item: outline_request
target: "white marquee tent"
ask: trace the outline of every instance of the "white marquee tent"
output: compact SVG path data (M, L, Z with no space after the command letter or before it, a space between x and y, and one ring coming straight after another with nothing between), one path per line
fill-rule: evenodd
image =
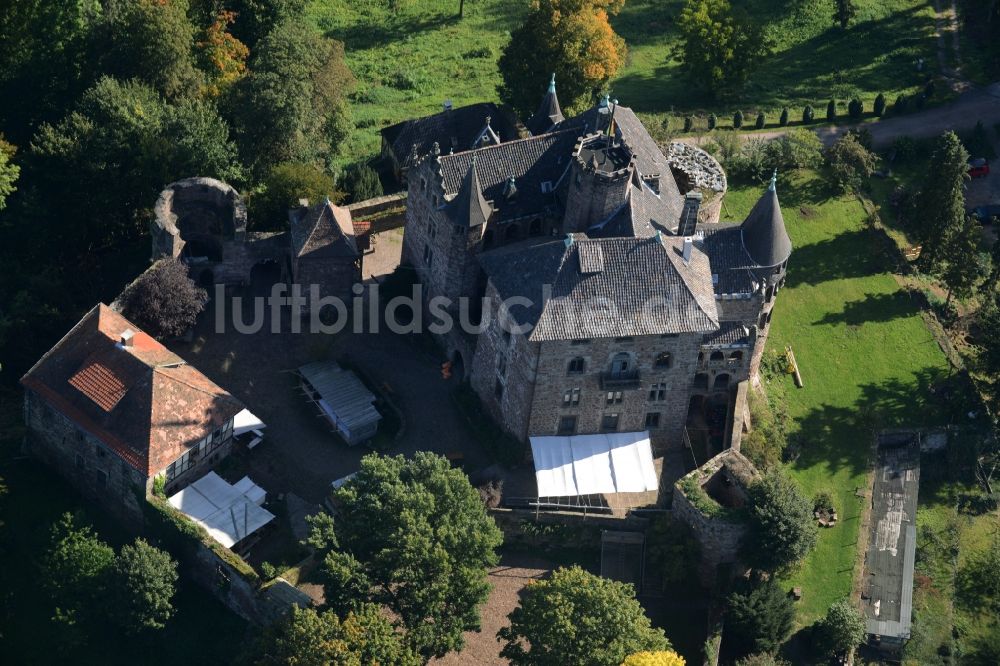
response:
M244 477L236 485L231 485L214 472L210 472L168 499L171 505L205 528L211 536L224 546L230 548L272 521L276 517L261 507L267 493L248 477Z
M539 497L561 497L628 492L654 491L658 489L658 480L656 475L648 431L625 433L607 433L586 435L530 437L530 441L534 460Z
M244 409L234 417L233 430L234 435L239 435L251 431L266 428L266 425L255 415L247 409Z

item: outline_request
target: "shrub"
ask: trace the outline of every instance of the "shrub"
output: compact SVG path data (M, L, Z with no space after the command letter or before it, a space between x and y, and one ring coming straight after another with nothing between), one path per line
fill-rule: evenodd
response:
M826 150L826 161L834 181L843 192L860 189L863 184L874 172L876 161L876 156L864 147L855 134L849 132Z
M914 100L914 104L916 109L922 109L925 105L927 97L924 93L920 93L915 96Z
M917 157L917 144L916 140L909 136L904 135L896 138L892 143L891 151L894 156L895 161L902 163L910 162Z
M350 194L351 202L358 202L380 196L384 193L380 179L376 171L366 164L355 164L347 169L344 179L344 186Z
M711 113L708 117L707 121L708 129L713 130L717 127L717 118L715 114Z
M827 105L826 118L828 122L834 122L837 117L836 108L836 104L835 100L830 100Z
M855 98L850 101L848 109L850 117L855 120L861 119L863 115L863 104L861 100L857 98Z
M798 562L815 546L818 529L814 521L811 503L804 495L796 483L775 469L749 487L748 536L744 544L743 555L747 564L765 571L780 571Z
M276 567L267 561L262 561L259 568L262 578L269 581L275 579L279 573Z
M823 490L816 493L813 498L813 503L814 511L823 510L835 510L833 498L830 492L825 490Z
M491 480L477 487L477 489L481 499L487 508L496 508L500 506L502 500L503 490L503 479L498 480Z
M881 118L884 114L886 107L886 99L884 94L880 93L876 98L874 102L873 111L876 116Z
M690 116L685 116L684 119L683 132L687 133L691 132L693 128L693 118Z
M893 112L896 114L903 114L908 111L909 103L909 99L906 95L900 94L896 99L893 106Z
M815 116L814 108L810 105L806 105L803 110L802 121L804 124L813 123Z
M779 120L779 126L784 127L788 125L789 121L789 109L786 107L784 107L780 115Z
M936 89L935 82L932 80L925 85L924 89L923 94L925 98L929 98L933 97Z
M755 129L764 129L766 122L766 117L764 113L760 112L757 116L755 123Z
M744 119L744 115L741 110L737 110L733 116L733 125L734 129L738 129L742 128L743 123Z

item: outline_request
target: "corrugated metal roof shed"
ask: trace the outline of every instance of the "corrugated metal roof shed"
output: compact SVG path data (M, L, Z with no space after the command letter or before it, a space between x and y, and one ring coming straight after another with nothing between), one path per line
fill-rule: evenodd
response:
M893 433L880 436L877 466L872 498L873 506L871 531L865 565L866 581L862 596L863 610L866 616L868 633L897 642L910 638L912 610L912 595L916 539L915 523L919 484L919 444L917 433Z
M382 418L373 405L375 397L364 385L353 372L342 368L334 361L320 361L301 366L298 370L300 374L312 387L319 394L321 407L327 407L334 413L339 429L342 424L351 433L359 433L368 431Z

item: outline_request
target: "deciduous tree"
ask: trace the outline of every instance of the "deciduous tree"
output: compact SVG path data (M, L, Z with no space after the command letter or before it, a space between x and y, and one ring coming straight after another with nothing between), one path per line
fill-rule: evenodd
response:
M645 651L636 653L627 657L621 666L685 666L686 662L682 657L672 650L664 650L660 651Z
M674 55L680 60L682 68L694 85L717 97L731 97L737 95L770 49L769 44L762 29L744 12L734 10L728 0L688 0L677 21L682 39Z
M253 661L257 666L323 666L333 664L348 666L415 666L421 662L402 643L399 636L377 607L366 605L357 612L351 612L342 620L331 610L319 612L311 608L300 609L294 606L288 616L267 629L256 644Z
M498 90L501 100L512 106L520 115L526 117L534 113L541 101L549 73L555 73L561 107L567 113L582 111L621 69L625 62L627 50L624 40L611 28L607 17L618 13L625 0L534 0L523 24L515 30L498 63L502 81Z
M848 652L864 641L866 634L865 616L846 598L838 601L831 605L826 614L816 625L816 639L817 645L823 654L832 655Z
M396 615L407 644L424 657L439 656L463 646L462 632L480 627L479 609L488 596L487 568L497 564L496 550L503 538L465 474L451 467L446 458L427 452L418 452L413 459L369 455L362 459L360 471L334 494L338 507L335 531L340 547L328 556L324 567L329 598L364 600L386 606ZM359 599L357 592L343 594L344 585L365 588Z
M859 190L867 179L874 173L877 157L863 146L854 133L847 133L826 150L825 156L833 181L841 191L846 192Z
M312 164L295 162L287 162L276 165L267 175L262 190L251 197L249 214L251 226L258 230L278 230L286 228L288 209L298 205L299 199L307 199L312 205L328 198L335 203L341 202L345 196L336 189L334 178L326 172Z
M797 563L814 547L817 539L817 527L814 521L812 504L795 482L779 471L775 470L767 473L749 488L748 524L749 528L743 551L743 555L747 563L756 568L771 572L783 570Z
M530 583L524 590L520 606L510 614L510 625L501 629L496 636L504 643L501 654L515 666L561 666L565 664L618 665L629 655L637 652L669 650L670 645L662 631L652 627L641 606L635 599L633 586L595 576L576 566L557 569L549 579Z
M120 298L123 314L150 335L160 337L181 335L194 325L198 315L203 310L208 298L206 291L196 286L189 276L186 265L172 258L161 260L140 276L124 290Z
M123 545L110 571L108 612L110 616L127 632L134 633L147 629L162 629L174 613L172 604L177 578L177 564L167 553L152 546L142 539L138 539L131 545Z
M103 586L106 573L114 565L115 555L114 550L99 538L89 526L81 525L71 513L64 513L51 530L50 545L41 562L42 580L44 586L53 592L60 607L75 613L98 597Z
M20 173L20 167L12 161L16 151L13 145L3 140L2 136L0 136L0 211L6 207L7 197L16 192L16 183Z
M229 32L229 28L236 19L236 12L221 9L215 16L212 22L204 29L202 38L196 43L205 73L205 83L202 89L203 94L212 97L218 97L229 89L246 75L249 48Z

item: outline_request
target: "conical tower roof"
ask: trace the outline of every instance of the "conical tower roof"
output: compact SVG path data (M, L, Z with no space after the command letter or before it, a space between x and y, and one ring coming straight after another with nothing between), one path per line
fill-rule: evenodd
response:
M476 164L476 155L473 155L470 164L458 193L446 206L446 212L455 224L472 227L480 226L487 222L492 212L492 207L483 196Z
M563 121L564 117L561 111L556 93L555 82L555 75L553 72L548 89L536 113L527 121L526 126L533 135L537 135L545 133L555 125Z
M741 232L744 248L756 265L763 267L775 267L787 260L792 250L792 245L785 227L776 191L776 173L768 189L755 205L741 226Z

